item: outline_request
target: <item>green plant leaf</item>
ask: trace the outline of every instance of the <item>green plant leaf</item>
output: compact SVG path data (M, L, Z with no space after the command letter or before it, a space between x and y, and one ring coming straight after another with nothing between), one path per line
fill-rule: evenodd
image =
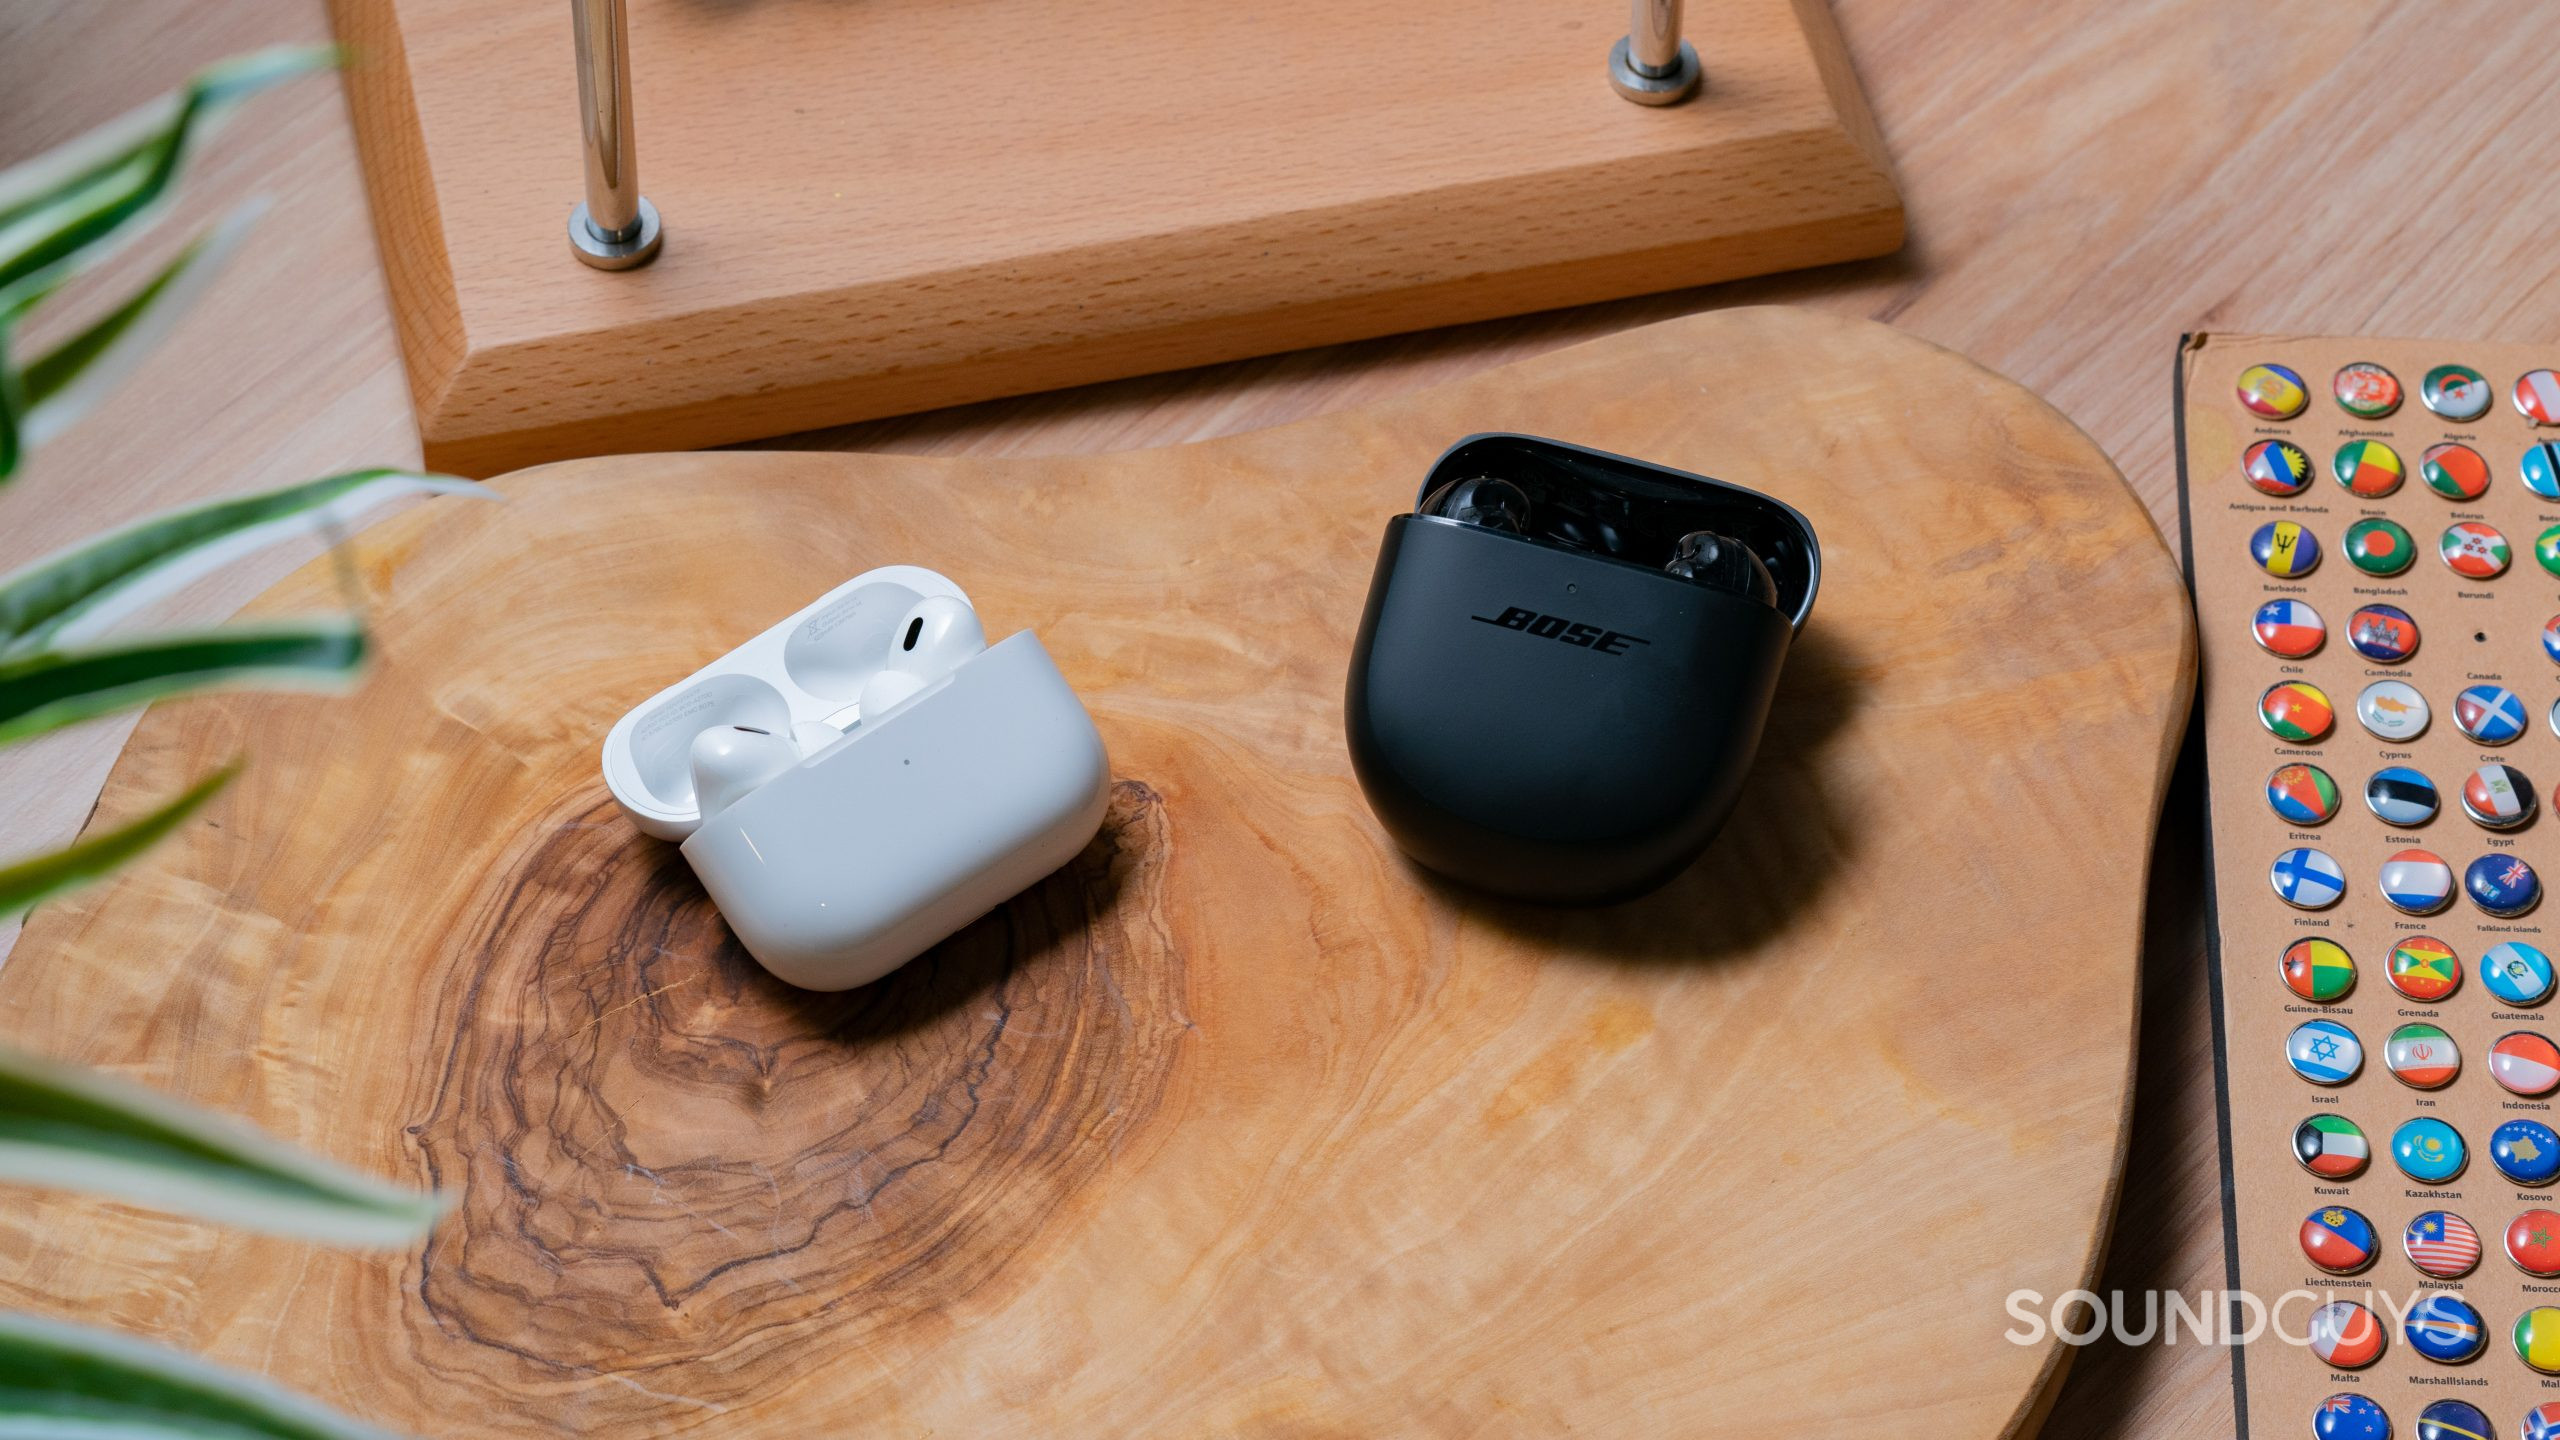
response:
M0 662L0 743L7 743L108 713L184 694L245 687L339 689L351 684L360 673L368 650L364 633L351 618L326 617L304 621L235 626L212 631L155 635L120 644L68 650L42 650Z
M0 1314L0 1436L79 1440L387 1440L387 1434L263 1381L229 1372L178 1352L106 1331L28 1316Z
M189 152L237 103L271 84L335 63L333 47L277 47L233 58L199 72L181 91L106 127L102 135L0 173L0 297L31 283L48 290L64 272L96 262L116 241L165 202ZM0 301L0 316L22 312L23 301Z
M151 1208L320 1243L391 1247L405 1245L429 1228L445 1206L441 1196L396 1187L272 1140L235 1119L196 1108L140 1086L0 1046L0 1180L103 1194Z
M497 493L472 482L389 469L368 469L161 514L72 547L0 579L0 661L42 646L85 642L125 616L247 553L296 534L343 532L376 504L402 495L423 493L495 497Z
M0 866L0 920L22 912L44 900L104 876L134 858L168 835L238 775L242 763L235 759L148 815L106 831L85 836L68 847Z
M17 393L6 402L19 433L13 443L28 451L48 443L86 413L140 364L202 295L265 208L264 201L252 201L238 207L190 243L133 294L79 332L27 364L17 377Z

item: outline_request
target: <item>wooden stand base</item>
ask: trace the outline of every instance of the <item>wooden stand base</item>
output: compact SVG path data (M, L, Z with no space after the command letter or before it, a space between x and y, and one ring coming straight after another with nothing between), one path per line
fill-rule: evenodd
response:
M0 1034L227 1108L354 1165L451 1191L456 1209L422 1247L400 1255L333 1253L48 1194L0 1208L0 1303L118 1324L266 1371L397 1430L462 1437L650 1434L1103 1437L1907 1435L1990 1440L2032 1428L2066 1351L2007 1340L2013 1290L2055 1298L2097 1276L2128 1122L2146 859L2194 673L2184 588L2148 517L2089 439L2016 385L1886 327L1783 310L1737 310L1647 328L1304 425L1130 455L1013 461L755 453L593 460L501 481L509 504L435 503L361 539L383 665L355 697L231 696L154 709L119 760L100 814L126 816L245 747L254 763L216 808L114 883L38 911L0 978ZM1350 776L1341 726L1344 667L1383 527L1448 439L1509 424L1762 486L1805 510L1824 541L1826 573L1737 817L1698 866L1652 897L1602 910L1535 910L1457 892L1411 869L1383 838ZM994 634L1035 627L1102 729L1118 788L1107 829L1081 859L878 985L839 996L786 990L741 954L673 849L637 835L604 792L596 751L623 710L853 572L891 560L938 567L969 588ZM290 612L335 603L325 564L260 602Z
M565 225L582 177L568 6L509 0L332 0L378 229L430 464L472 475L574 455L709 445L1009 394L1886 253L1902 242L1901 204L1823 0L1720 0L1699 18L1704 92L1659 111L1621 100L1605 75L1625 7L1602 0L1303 0L1261 8L1214 0L631 0L641 186L666 217L665 253L644 271L594 273L571 259Z

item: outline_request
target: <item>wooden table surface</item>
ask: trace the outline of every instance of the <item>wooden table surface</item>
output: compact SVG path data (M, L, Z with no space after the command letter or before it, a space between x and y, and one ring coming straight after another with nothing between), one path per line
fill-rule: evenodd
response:
M2041 392L2105 446L2167 531L2176 525L2170 377L2175 339L2190 328L2560 341L2560 170L2545 161L2560 10L2536 0L2484 0L2464 6L2371 0L1838 0L1839 16L1906 189L1913 244L1890 260L1278 357L790 438L785 447L1018 455L1137 448L1260 427L1412 388L1637 323L1714 306L1782 301L1883 319L1968 354ZM0 569L152 508L364 463L415 463L417 445L339 95L316 79L263 102L210 151L180 217L208 215L217 197L261 189L276 200L257 244L147 368L88 423L41 455L0 505ZM2174 791L2155 864L2136 1133L2104 1288L2218 1290L2223 1282L2194 797ZM16 0L0 13L0 164L62 139L169 86L202 61L257 43L325 37L319 0ZM2210 1349L2100 1345L2082 1353L2045 1433L2168 1437L2229 1433L2231 1402L2225 1357ZM69 836L86 814L126 727L106 724L0 756L11 849ZM303 558L282 552L211 582L181 604L190 618L222 614ZM1693 6L1711 68L1714 4Z

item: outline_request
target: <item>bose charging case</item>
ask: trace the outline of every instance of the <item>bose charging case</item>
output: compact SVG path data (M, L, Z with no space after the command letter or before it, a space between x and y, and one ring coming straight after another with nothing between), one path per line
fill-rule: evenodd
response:
M782 981L817 991L847 990L885 975L1068 862L1097 834L1108 803L1108 757L1097 729L1037 638L1027 630L984 645L960 587L932 570L894 565L865 572L636 707L613 726L602 747L605 782L621 807L646 834L675 841L745 950ZM917 641L916 608L935 601L964 617L974 648L875 714L863 714L865 691ZM696 742L709 731L783 746L776 772L704 818L696 791Z
M1668 881L1698 858L1729 816L1758 746L1784 658L1813 604L1820 570L1816 535L1802 514L1775 499L1715 479L1524 434L1480 434L1457 443L1432 466L1415 508L1467 480L1520 497L1491 518L1513 530L1420 512L1389 520L1356 639L1347 687L1346 731L1357 780L1391 839L1425 868L1500 896L1548 903L1601 903L1635 896ZM1765 572L1736 594L1665 569L1694 532L1746 548Z

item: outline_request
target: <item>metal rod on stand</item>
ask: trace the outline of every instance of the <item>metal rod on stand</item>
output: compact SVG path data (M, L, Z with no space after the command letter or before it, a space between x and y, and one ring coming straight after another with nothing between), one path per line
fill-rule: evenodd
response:
M647 264L660 249L662 230L657 209L639 192L625 0L570 0L573 18L585 164L585 200L573 210L568 226L573 252L584 264L617 271Z
M1701 84L1702 70L1694 48L1682 38L1682 0L1633 0L1630 33L1612 48L1609 65L1610 81L1621 96L1637 103L1658 106L1674 104L1691 96Z

